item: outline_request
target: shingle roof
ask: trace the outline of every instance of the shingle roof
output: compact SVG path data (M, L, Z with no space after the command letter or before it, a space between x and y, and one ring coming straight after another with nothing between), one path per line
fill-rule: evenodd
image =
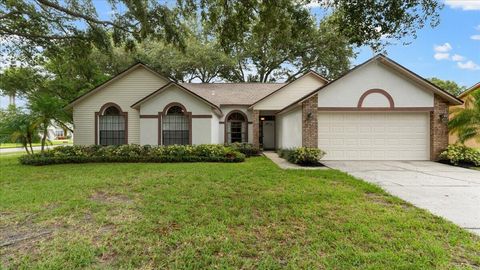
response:
M286 84L284 83L180 83L180 85L209 101L217 105L250 105L280 88Z

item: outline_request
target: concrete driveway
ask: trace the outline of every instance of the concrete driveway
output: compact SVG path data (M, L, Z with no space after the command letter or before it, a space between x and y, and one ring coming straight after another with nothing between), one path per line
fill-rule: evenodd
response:
M480 235L480 171L460 168L428 161L323 161L326 166L343 171L354 176L378 185L391 194L401 198L413 204L418 207L426 209L435 214L443 217L468 230Z

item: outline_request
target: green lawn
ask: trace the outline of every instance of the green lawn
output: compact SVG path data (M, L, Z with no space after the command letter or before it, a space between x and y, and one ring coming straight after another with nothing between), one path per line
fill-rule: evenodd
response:
M19 148L23 147L21 144L17 143L0 143L0 149L13 148ZM70 140L54 140L49 142L48 141L47 145L63 145L72 144L72 141ZM39 143L33 143L32 146L41 146L41 144Z
M15 156L0 157L0 260L4 268L22 269L112 269L125 268L160 269L164 268L187 269L277 269L281 268L298 269L443 269L466 268L478 269L480 265L480 239L452 224L386 194L378 188L334 170L320 171L281 170L264 157L251 158L241 164L89 164L28 167L19 165Z

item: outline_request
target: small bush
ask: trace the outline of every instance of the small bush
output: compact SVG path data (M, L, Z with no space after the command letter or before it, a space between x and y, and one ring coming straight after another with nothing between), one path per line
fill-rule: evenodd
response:
M315 165L319 165L321 159L325 156L325 152L317 148L299 147L300 148L284 149L280 149L276 152L280 155L279 156L291 162L296 164L308 166Z
M252 144L246 143L230 143L232 144L227 144L226 146L231 148L242 153L247 157L256 156L260 155L260 149Z
M449 145L445 151L440 154L440 160L447 162L454 165L473 166L480 166L480 151L463 145L456 144L454 145Z
M35 165L39 166L43 165L73 163L104 162L156 162L160 163L167 162L241 162L245 160L245 155L231 148L220 145L197 145L193 146L189 145L155 146L147 145L143 146L133 145L105 146L92 145L90 146L60 146L44 152L20 157L20 163L26 165Z
M291 159L291 157L292 153L296 150L293 148L291 149L278 149L277 152L280 157L290 161Z

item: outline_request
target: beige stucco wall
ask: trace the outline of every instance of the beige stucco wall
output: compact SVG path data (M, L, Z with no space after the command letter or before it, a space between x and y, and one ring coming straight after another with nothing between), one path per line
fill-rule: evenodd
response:
M367 91L371 89L380 89L384 90L390 94L394 101L395 107L434 107L434 96L432 92L425 89L408 79L398 72L394 71L377 61L374 61L353 71L344 77L319 91L318 98L318 107L357 107L360 97ZM388 101L382 94L371 94L364 100L364 107L387 107Z
M139 66L124 76L108 84L103 88L79 101L73 108L73 117L75 134L74 135L74 144L81 145L89 145L95 143L95 120L94 116L105 103L113 102L120 106L122 110L128 112L128 143L140 144L140 123L138 111L129 107L134 103L142 98L158 89L167 83L167 80L144 68Z
M302 111L301 106L297 108L292 110L278 115L276 117L276 148L285 148L302 147Z
M214 143L215 139L213 132L212 122L214 113L213 112L211 106L204 101L180 88L176 85L172 85L155 95L151 97L146 101L140 105L140 111L141 115L158 115L159 112L163 111L168 104L175 102L182 104L188 112L191 112L193 116L198 115L211 115L212 118L192 118L192 144L207 144ZM141 122L146 124L141 127L140 131L142 139L141 144L158 144L158 123L158 119L154 119L157 123L153 123L149 118L142 118ZM152 123L149 126L147 123Z
M220 118L215 114L214 113L211 119L211 143L216 144L223 144L223 141L220 141L220 134L219 129L220 131Z
M253 106L253 109L258 110L281 110L295 101L303 97L326 83L316 75L311 73L309 73L304 76L299 78L291 83L285 86L270 96L259 102Z
M158 143L158 133L159 129L158 124L158 118L141 118L140 121L140 144L143 145L157 145Z

